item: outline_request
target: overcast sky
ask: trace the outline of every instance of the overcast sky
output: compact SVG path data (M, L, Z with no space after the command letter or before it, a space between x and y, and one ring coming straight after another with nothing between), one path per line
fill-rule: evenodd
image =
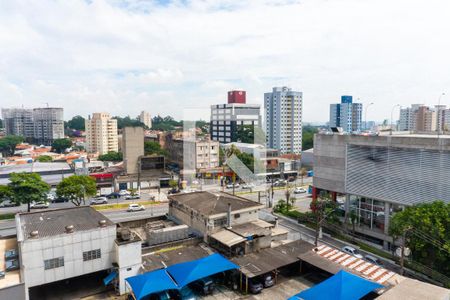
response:
M263 103L263 94L276 86L286 85L304 93L304 121L328 121L329 103L338 102L342 94L349 94L365 103L375 102L368 111L368 119L380 120L389 118L394 104L408 105L414 103L436 104L441 93L447 92L441 102L450 105L450 0L312 0L160 1L127 0L105 1L40 0L36 1L0 1L0 107L34 107L47 105L64 107L66 120L77 114L85 116L93 112L105 111L115 115L137 115L142 109L154 114L183 116L183 109L207 108L212 104L224 103L229 89L245 89L250 103Z

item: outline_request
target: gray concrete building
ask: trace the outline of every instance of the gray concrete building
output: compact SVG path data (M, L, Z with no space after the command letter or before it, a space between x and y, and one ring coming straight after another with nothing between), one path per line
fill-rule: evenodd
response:
M353 210L357 215L357 222L356 231L363 236L368 237L372 241L376 241L388 248L392 240L388 233L390 219L395 212L402 210L404 206L441 200L450 203L450 136L444 135L439 138L435 135L415 135L405 134L374 136L316 134L314 140L314 173L313 184L314 188L313 197L317 197L320 191L330 191L334 199L337 194L345 194L345 203L344 207L347 214Z
M34 136L34 141L38 144L51 145L54 140L64 138L64 129L63 108L44 107L46 108L37 108L33 109Z
M137 174L139 169L138 163L140 157L144 156L144 131L142 127L126 127L123 129L122 144L123 158L125 170L126 174Z
M7 135L13 135L22 136L25 138L33 138L34 134L33 113L33 109L15 108L2 108L2 117Z

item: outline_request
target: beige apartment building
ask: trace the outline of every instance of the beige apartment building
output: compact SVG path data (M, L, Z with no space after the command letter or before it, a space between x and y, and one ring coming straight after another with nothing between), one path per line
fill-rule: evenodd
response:
M152 126L152 121L150 113L146 112L147 111L142 111L139 116L139 121L143 123L145 125L150 129Z
M90 117L85 121L86 133L86 150L91 153L97 153L100 155L113 151L118 152L118 141L117 124L117 120L111 118L110 114L106 113L93 113L92 118Z

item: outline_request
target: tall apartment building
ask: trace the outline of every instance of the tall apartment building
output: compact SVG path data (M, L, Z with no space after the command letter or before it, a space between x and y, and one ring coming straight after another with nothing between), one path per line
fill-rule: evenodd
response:
M86 132L86 150L92 153L96 152L100 155L113 151L118 152L118 141L117 124L117 120L111 118L110 114L106 113L93 113L92 118L89 117L85 122Z
M416 131L421 132L425 132L436 131L437 127L436 128L437 122L437 115L436 111L429 107L425 106L420 106L417 112L416 121Z
M14 135L21 136L25 138L33 138L34 134L33 113L33 109L15 108L7 108L9 109L2 108L2 117L7 135Z
M153 127L152 126L152 121L150 113L146 112L147 111L142 111L139 116L139 121L145 125L149 128Z
M353 103L352 96L347 96L343 95L345 96L341 96L341 103L334 104L330 104L330 114L329 127L341 127L344 132L361 131L362 117L362 103Z
M64 138L64 129L63 108L57 108L47 107L45 108L37 108L33 109L34 136L34 141L38 144L51 145L55 139L59 139Z
M261 127L262 121L260 113L260 105L256 104L246 104L246 95L245 91L230 91L228 94L228 104L219 104L211 106L211 116L210 127L211 139L223 143L235 142L238 141L238 131L240 126L247 125Z
M290 153L301 154L302 146L302 92L291 91L291 88L285 87L274 87L272 92L266 93L264 95L264 103L266 114L266 129L267 147L270 148L279 149L281 154Z

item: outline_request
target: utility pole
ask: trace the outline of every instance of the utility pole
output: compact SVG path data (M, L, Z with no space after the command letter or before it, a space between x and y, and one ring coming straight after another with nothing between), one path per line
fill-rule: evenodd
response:
M401 249L400 264L401 268L400 273L402 276L404 273L404 259L405 253L404 255L405 250L406 240L408 231L411 230L411 227L406 227L403 233Z

